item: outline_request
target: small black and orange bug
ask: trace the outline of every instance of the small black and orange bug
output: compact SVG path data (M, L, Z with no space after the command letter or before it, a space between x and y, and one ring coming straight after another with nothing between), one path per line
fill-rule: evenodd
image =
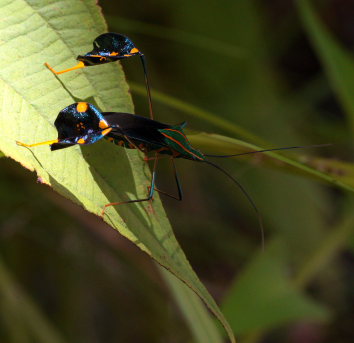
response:
M84 55L80 55L76 58L79 62L76 66L60 71L54 70L48 63L44 63L54 74L59 75L74 70L90 66L100 65L135 56L139 56L141 60L143 69L147 94L148 98L150 118L153 119L153 112L149 80L148 76L146 59L144 55L135 45L131 40L131 39L121 34L115 33L104 33L96 38L93 42L93 50Z
M232 157L249 154L279 150L326 146L323 145L283 147L228 155L212 155L203 153L191 145L183 130L186 125L186 121L176 125L171 125L130 113L110 112L101 112L92 104L85 102L80 102L69 105L59 112L54 124L58 132L58 139L32 144L17 142L19 146L32 147L49 144L52 151L69 147L77 144L82 145L92 144L103 138L119 146L130 149L137 149L145 153L155 152L155 157L149 158L154 161L151 183L147 197L139 199L120 202L114 202L104 205L101 215L103 216L107 207L130 203L142 202L152 200L154 190L177 200L182 200L183 196L181 184L179 180L174 160L178 158L186 159L207 164L219 170L231 180L245 195L257 214L263 236L263 226L260 213L252 198L239 182L229 173L218 165L208 160L207 157ZM173 168L175 181L177 186L178 194L173 195L155 188L157 161L164 155L170 156Z

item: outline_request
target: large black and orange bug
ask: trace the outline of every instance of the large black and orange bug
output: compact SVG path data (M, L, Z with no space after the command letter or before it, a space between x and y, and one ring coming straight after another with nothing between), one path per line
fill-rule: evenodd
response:
M44 63L54 74L59 75L74 70L86 67L104 64L135 56L139 56L142 64L144 75L147 94L148 98L150 118L153 119L153 112L149 80L148 76L146 59L144 55L135 45L131 40L131 39L121 34L115 33L104 33L96 38L93 42L93 50L83 55L76 56L79 62L76 66L60 71L54 70L48 63Z
M205 163L219 170L229 178L242 192L246 196L256 213L263 233L263 226L260 213L252 198L235 178L218 165L208 160L207 157L231 157L249 154L278 150L293 149L309 147L317 147L321 145L284 147L229 155L216 155L204 154L192 146L183 131L186 122L176 125L169 125L141 116L128 113L112 112L101 112L92 104L85 102L80 102L69 105L59 112L54 124L58 132L58 139L32 144L17 142L17 144L26 147L33 147L41 145L49 145L52 151L69 147L77 144L82 145L92 144L104 138L119 146L130 149L137 149L145 153L155 152L155 157L149 158L155 161L152 172L152 177L148 195L145 198L120 202L115 202L104 205L101 215L103 216L106 208L110 206L148 201L153 198L154 190L177 200L182 200L183 196L181 184L179 180L174 160L180 158ZM164 155L170 156L178 192L176 196L155 188L157 160Z

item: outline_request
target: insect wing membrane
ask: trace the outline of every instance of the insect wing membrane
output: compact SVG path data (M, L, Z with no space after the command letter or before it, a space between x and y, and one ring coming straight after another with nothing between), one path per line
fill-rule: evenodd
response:
M137 143L137 144L142 143L152 148L165 147L166 143L164 137L159 131L159 129L167 128L171 127L169 125L141 116L128 113L110 112L104 112L103 115L109 126L113 128L111 132L106 136L118 139L125 136Z

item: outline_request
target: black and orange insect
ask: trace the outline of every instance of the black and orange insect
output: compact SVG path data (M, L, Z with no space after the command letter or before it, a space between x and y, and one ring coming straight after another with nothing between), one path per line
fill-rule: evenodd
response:
M182 200L183 195L181 185L179 180L174 162L175 158L183 158L198 162L203 162L213 166L221 171L229 177L232 181L238 185L250 201L255 210L258 211L253 201L236 179L235 179L227 172L217 165L207 160L207 156L192 146L183 131L186 122L176 125L165 124L145 117L128 113L110 112L101 112L92 104L85 102L80 102L69 105L59 112L54 124L58 132L58 138L53 140L32 144L26 144L21 142L17 142L18 146L33 147L41 145L49 145L52 151L69 147L77 144L84 145L94 143L103 138L107 139L113 143L119 146L130 149L137 149L145 153L156 152L155 157L151 158L155 161L152 173L152 179L149 193L146 198L116 203L106 204L102 212L109 206L125 203L131 203L151 200L155 190L160 192L177 200ZM158 190L155 186L157 161L163 155L170 155L173 167L174 175L178 191L177 196Z
M145 198L120 202L115 202L104 205L101 215L103 216L106 208L110 206L148 201L152 199L155 190L177 200L182 200L183 195L174 160L177 158L181 158L204 163L210 165L219 170L229 178L243 192L258 215L260 225L263 233L263 227L260 214L253 200L240 183L224 169L206 158L211 157L231 157L254 153L288 149L305 148L300 146L278 148L228 155L216 155L204 154L191 145L183 130L187 122L175 125L171 125L130 113L110 112L101 112L92 104L85 102L79 102L70 105L60 111L54 123L58 133L58 139L32 144L17 142L18 146L33 147L41 145L49 145L52 151L69 147L77 144L82 145L92 144L104 138L119 146L130 149L137 149L145 153L155 152L155 156L149 159L155 160L152 172L152 177L148 195ZM178 194L173 195L155 188L157 162L163 155L170 156L173 168Z
M44 63L54 74L59 75L74 70L86 67L104 64L135 56L139 56L141 60L143 69L147 94L148 98L150 118L153 119L153 112L149 79L148 80L147 63L144 54L139 50L131 40L131 39L121 34L115 33L106 33L97 37L93 42L93 50L84 55L80 55L76 58L79 62L76 66L60 71L54 70L48 63Z

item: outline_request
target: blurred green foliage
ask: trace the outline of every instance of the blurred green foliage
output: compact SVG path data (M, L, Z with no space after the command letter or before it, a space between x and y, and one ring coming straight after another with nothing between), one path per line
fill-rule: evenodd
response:
M276 146L333 143L332 147L284 154L316 161L315 169L353 183L353 130L352 88L354 77L352 47L354 43L352 23L353 4L339 0L294 2L249 0L194 2L183 0L176 2L155 1L118 3L102 0L103 13L109 13L108 22L111 30L129 35L147 57L153 89L165 96L165 101L154 101L157 120L173 123L188 119L190 128L243 139L258 145ZM191 263L212 294L222 305L235 331L240 333L240 342L353 342L353 303L354 201L351 192L311 179L309 174L292 174L282 165L257 155L237 160L233 159L220 162L239 179L255 200L265 220L266 250L260 253L260 236L256 217L245 198L214 170L188 161L177 161L186 199L181 203L163 199L176 235ZM4 301L6 294L1 287L0 340L6 342L24 342L41 341L30 321L36 321L38 333L57 331L52 336L53 341L82 342L191 342L199 340L187 315L179 312L156 268L149 259L125 239L115 234L98 219L56 195L46 187L35 183L34 176L11 161L2 157L0 171L0 202L1 284L8 283L10 289L18 286L16 299L32 299L28 302ZM141 96L143 78L138 62L131 59L123 63L129 82L142 83L132 88L137 114L147 114L146 98ZM161 164L158 183L164 190L173 187L169 166ZM191 108L211 115L201 119ZM176 106L171 97L184 106ZM274 240L279 249L274 252ZM342 163L350 169L340 168Z

